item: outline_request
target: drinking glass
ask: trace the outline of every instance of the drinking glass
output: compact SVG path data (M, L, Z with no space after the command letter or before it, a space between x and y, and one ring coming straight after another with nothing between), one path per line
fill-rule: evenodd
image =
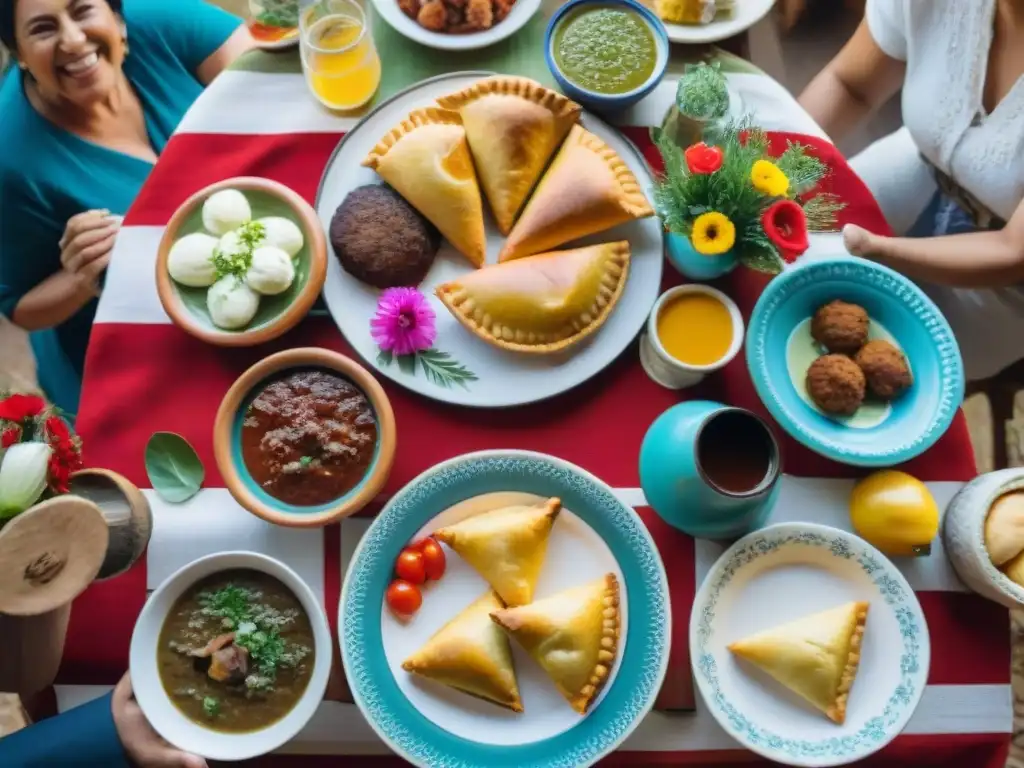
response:
M356 109L367 103L376 93L381 77L381 65L368 20L362 8L353 0L319 0L300 13L300 42L303 71L310 89L320 102L330 109L346 111Z

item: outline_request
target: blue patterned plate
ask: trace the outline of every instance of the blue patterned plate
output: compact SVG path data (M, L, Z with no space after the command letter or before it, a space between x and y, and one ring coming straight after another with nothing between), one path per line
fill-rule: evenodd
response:
M666 574L654 542L634 510L618 500L607 485L578 467L548 455L503 449L460 456L426 471L396 494L375 520L355 551L345 580L339 611L339 632L343 660L354 699L375 731L395 752L416 765L434 768L587 766L617 748L652 707L668 666L671 618ZM402 625L382 606L397 555L409 540L467 513L485 495L512 493L561 498L564 509L554 527L536 597L542 597L609 571L618 573L622 587L624 628L619 655L608 684L585 718L574 714L536 665L512 643L525 712L519 715L410 676L399 667L403 658L486 589L485 583L449 549L446 576L426 588L422 608L410 622Z
M780 763L797 766L838 766L859 760L881 749L901 732L915 710L926 684L930 661L930 645L927 624L917 599L901 572L876 549L855 535L823 525L779 524L748 535L730 547L712 567L696 596L690 622L690 646L694 675L707 707L725 730L747 748ZM870 602L858 674L849 697L845 724L837 725L788 690L749 665L739 663L727 649L728 644L759 631L852 601Z
M889 268L858 258L845 256L809 261L774 278L757 301L748 326L746 353L751 376L759 396L780 426L801 443L832 460L859 466L891 466L918 456L934 444L949 427L964 396L964 374L961 356L950 326L935 305L914 283ZM864 406L853 419L837 420L822 413L810 401L802 385L807 368L816 355L809 331L809 320L819 307L837 298L864 306L872 321L872 337L890 340L902 349L908 360L916 383L892 404Z

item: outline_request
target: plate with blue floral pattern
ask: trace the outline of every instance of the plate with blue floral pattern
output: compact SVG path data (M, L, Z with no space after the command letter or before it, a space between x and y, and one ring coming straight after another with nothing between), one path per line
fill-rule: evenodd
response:
M926 684L930 661L930 640L922 608L907 581L895 566L874 547L853 534L826 526L800 523L775 525L748 535L731 546L712 567L696 596L690 623L690 642L693 673L706 705L721 726L745 747L781 764L816 767L845 765L877 752L901 733L917 706ZM848 699L845 723L840 726L763 673L733 657L726 646L749 635L853 601L870 602L858 672Z
M749 370L758 395L778 424L803 445L834 461L858 466L887 467L907 461L929 449L949 428L965 395L964 370L961 355L951 327L931 299L908 278L882 265L848 255L808 260L774 278L760 296L748 324L746 351ZM811 339L810 320L819 308L837 299L863 306L871 320L868 338L888 341L901 350L907 360L915 382L897 398L886 403L869 397L851 417L834 417L820 411L807 394L805 382L809 365L824 351Z
M339 609L339 631L342 656L353 697L375 731L397 753L413 764L432 768L588 766L610 753L632 732L653 705L667 670L671 629L671 612L666 574L656 546L636 512L593 475L555 457L524 451L501 450L468 454L433 467L409 483L392 498L364 535L348 567ZM505 506L540 502L553 496L561 500L562 509L553 526L534 599L540 599L612 572L619 580L621 626L618 652L605 686L584 717L574 712L537 664L512 642L513 656L524 712L517 713L405 672L400 663L428 640L432 634L489 589L485 581L448 548L445 576L424 586L422 607L409 621L396 618L385 605L385 595L399 553L410 542L465 517Z

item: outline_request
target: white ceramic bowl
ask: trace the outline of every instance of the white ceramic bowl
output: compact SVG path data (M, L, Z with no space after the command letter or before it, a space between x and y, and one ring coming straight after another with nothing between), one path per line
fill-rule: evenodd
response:
M655 303L648 318L646 335L642 338L640 348L641 363L649 377L659 384L671 389L681 389L696 385L709 374L723 368L733 360L743 346L745 328L742 314L733 300L717 289L698 283L692 283L674 287L664 292ZM685 294L701 294L711 296L724 305L729 312L733 327L733 338L730 346L721 359L708 365L691 365L680 362L666 351L657 333L657 322L660 312L667 302ZM694 329L695 334L700 329Z
M988 513L995 501L1004 494L1024 489L1024 469L1016 468L992 472L978 477L966 484L951 501L944 516L942 533L947 554L959 576L967 586L980 595L1012 609L1024 607L1024 589L1012 581L993 565L984 543L984 528Z
M405 37L424 46L441 50L475 50L495 44L513 35L526 25L541 6L541 0L517 0L506 18L488 29L478 32L463 34L438 33L424 28L416 21L407 16L400 8L397 0L371 0L377 14L388 24Z
M178 748L214 760L246 760L271 752L292 739L313 715L325 694L333 656L332 637L325 613L313 591L294 571L275 559L256 553L239 551L212 554L193 561L172 574L148 599L136 623L130 647L130 670L135 696L147 719L162 737ZM265 573L279 580L294 593L309 617L314 637L315 661L308 687L296 705L285 717L263 729L246 733L223 733L204 728L189 719L177 709L164 690L157 668L157 643L166 616L179 597L198 580L215 573L234 569L251 569Z

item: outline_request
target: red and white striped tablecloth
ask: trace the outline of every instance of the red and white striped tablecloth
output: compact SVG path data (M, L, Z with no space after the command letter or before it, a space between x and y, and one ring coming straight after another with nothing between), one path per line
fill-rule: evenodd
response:
M370 520L365 515L325 529L297 530L271 526L243 511L224 488L212 454L212 422L220 400L236 377L261 358L284 347L321 346L352 354L329 317L309 317L285 337L259 348L231 350L206 345L174 327L160 306L154 280L156 248L167 220L188 196L209 183L233 176L263 176L285 183L312 202L327 158L354 120L327 114L308 96L294 54L275 57L250 56L214 82L185 119L126 218L108 274L90 344L79 424L89 465L115 469L144 489L154 512L153 537L146 557L127 575L93 586L75 603L56 694L61 711L102 693L125 672L133 623L149 592L180 566L205 553L248 548L279 558L300 573L321 594L333 622L347 559ZM608 370L584 386L550 402L506 411L468 411L432 402L385 382L398 421L399 439L394 471L380 502L426 468L453 456L481 449L516 448L546 452L578 464L608 482L626 502L637 508L656 536L671 583L675 624L671 668L661 705L687 706L693 695L686 643L687 620L695 588L721 550L719 545L691 539L669 528L646 507L637 472L639 445L650 422L682 397L702 397L744 406L763 414L740 355L724 372L684 395L657 387L642 372L634 345ZM1004 610L964 590L938 544L930 558L898 563L920 597L931 633L932 665L924 697L904 736L866 764L988 768L1003 764L1012 718L1008 616ZM752 760L697 701L695 712L652 712L607 765L741 764ZM809 520L849 528L846 504L854 471L822 459L785 438L783 490L772 521ZM283 751L308 756L276 758L285 765L339 765L338 755L361 755L345 765L376 765L388 752L353 704L327 700L306 729ZM185 505L167 505L150 491L142 457L149 436L160 430L179 432L195 446L207 469L203 491ZM766 129L824 136L787 92L768 77L729 60L730 83ZM976 471L964 421L961 416L936 446L906 469L926 481L942 505ZM674 83L668 79L651 96L616 119L628 136L653 158L646 127L658 123L673 99ZM886 227L875 203L830 146L821 144L837 166L831 184L850 204L846 217L872 228ZM743 273L723 284L748 315L763 283ZM484 56L473 66L543 77L534 64L526 72L501 51ZM829 248L831 236L814 237L813 249ZM385 78L384 91L407 85Z

